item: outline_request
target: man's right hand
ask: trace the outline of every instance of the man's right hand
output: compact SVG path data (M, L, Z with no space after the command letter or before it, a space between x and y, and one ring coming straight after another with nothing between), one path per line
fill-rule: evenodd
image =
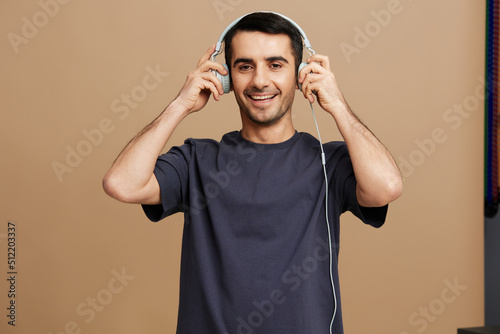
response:
M212 70L218 71L224 75L228 73L222 64L209 60L215 49L212 45L200 60L195 70L189 74L185 83L176 99L151 123L132 139L119 155L103 179L103 186L106 193L117 200L128 203L147 204L157 204L161 203L160 187L154 174L155 162L175 129L184 117L203 108L212 93L216 101L223 93L222 84Z
M215 70L223 75L227 75L227 71L222 64L212 61L211 56L215 50L215 45L212 45L200 59L195 70L189 73L185 82L179 94L174 101L178 105L182 106L185 110L187 114L201 110L206 105L211 93L214 98L217 102L223 93L222 83L211 70Z

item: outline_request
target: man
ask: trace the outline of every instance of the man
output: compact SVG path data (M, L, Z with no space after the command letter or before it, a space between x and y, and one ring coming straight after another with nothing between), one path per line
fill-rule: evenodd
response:
M329 333L331 320L333 333L343 333L338 283L337 264L340 214L349 210L367 224L378 227L384 223L388 204L399 196L402 190L402 177L390 153L350 110L338 87L327 56L315 54L308 59L308 65L297 73L302 56L301 34L289 21L274 13L253 13L243 18L227 33L225 43L226 62L231 73L231 86L240 110L242 129L225 135L220 142L206 139L188 139L181 147L172 147L167 154L158 157L175 128L185 117L202 109L212 94L217 102L224 91L213 70L225 75L228 71L220 64L210 60L214 45L203 55L194 71L189 74L179 94L156 119L136 136L121 152L104 179L103 186L109 195L123 202L141 204L150 220L157 221L179 211L185 215L181 268L180 300L177 333L314 333ZM345 141L324 144L328 194L326 194L320 144L313 136L295 131L292 121L292 105L298 84L302 85L303 96L312 103L316 101L333 119Z

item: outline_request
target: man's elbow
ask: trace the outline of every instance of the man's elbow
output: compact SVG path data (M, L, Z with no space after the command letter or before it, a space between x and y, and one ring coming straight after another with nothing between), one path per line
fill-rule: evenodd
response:
M381 207L386 205L392 202L402 195L403 187L403 182L401 177L396 177L391 179L384 182L384 184L377 187L370 192L365 191L359 187L357 191L358 201L361 206L370 207Z
M109 176L109 171L104 177L102 181L102 186L105 193L112 198L113 198L118 200L120 196L119 188L117 187L116 182L110 174Z
M147 183L143 185L132 183L126 178L122 178L115 174L109 172L103 179L102 184L105 193L111 197L121 202L131 204L148 204L152 205L161 203L160 188L155 176L153 174Z
M114 175L108 172L104 177L102 181L103 190L108 196L121 202L127 203L131 203L131 199L129 196L130 192L126 191L124 186L122 182Z
M397 177L390 181L387 185L385 191L385 204L388 204L401 196L403 189L403 182L401 177Z

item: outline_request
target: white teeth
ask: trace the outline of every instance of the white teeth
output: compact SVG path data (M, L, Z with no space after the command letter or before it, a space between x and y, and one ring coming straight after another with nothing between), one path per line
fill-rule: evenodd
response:
M252 99L257 100L262 100L269 99L275 96L273 95L266 95L264 96L251 96Z

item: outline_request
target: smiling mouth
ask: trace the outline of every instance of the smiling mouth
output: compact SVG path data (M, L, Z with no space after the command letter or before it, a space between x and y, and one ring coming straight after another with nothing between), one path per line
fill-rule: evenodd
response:
M250 99L254 100L255 101L266 101L271 100L278 94L273 94L275 95L248 95Z

